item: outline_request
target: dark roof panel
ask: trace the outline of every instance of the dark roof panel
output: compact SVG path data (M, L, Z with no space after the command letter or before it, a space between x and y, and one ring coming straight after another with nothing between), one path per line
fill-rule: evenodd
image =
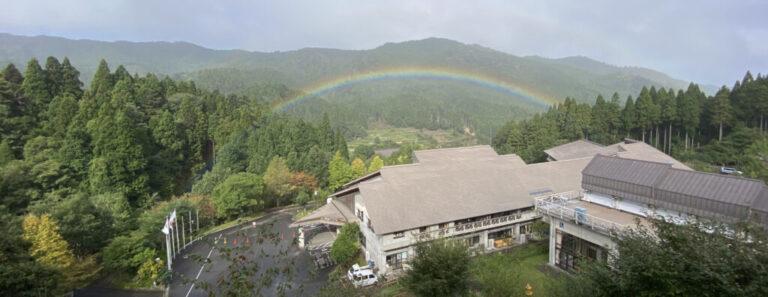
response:
M587 175L597 177L634 184L651 187L656 183L659 178L666 174L667 170L671 168L671 165L667 164L652 162L597 155L587 166L583 171L583 175Z
M755 180L724 175L674 169L670 169L666 177L660 181L657 187L658 190L671 192L727 203L750 207L753 203L763 191L765 187L763 182Z

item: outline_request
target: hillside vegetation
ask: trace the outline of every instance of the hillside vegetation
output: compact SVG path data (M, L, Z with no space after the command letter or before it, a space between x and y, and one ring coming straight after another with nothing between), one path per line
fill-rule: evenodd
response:
M623 104L617 93L607 100L600 95L593 106L570 99L528 120L511 120L494 136L493 145L501 153L516 153L528 162L544 161L546 157L543 150L575 139L587 139L607 145L617 142L626 137L641 140L679 159L692 164L695 169L713 172L716 166L738 166L747 176L768 181L768 140L766 133L768 126L768 79L758 74L755 78L749 72L731 88L723 86L714 96L708 96L700 90L699 86L692 84L683 90L648 88L644 87L635 98L628 96Z
M228 94L246 95L267 102L290 100L312 85L336 78L400 67L452 69L459 73L468 72L477 73L529 89L547 99L558 101L570 96L580 102L591 102L597 95L617 92L622 97L639 92L643 85L679 89L688 84L647 68L617 67L582 57L551 59L539 57L519 57L476 45L469 45L450 40L435 38L397 43L389 43L370 50L347 50L308 48L292 51L267 53L236 50L211 50L188 43L148 42L143 43L78 40L41 36L29 37L0 34L0 61L23 65L29 57L68 56L75 67L82 71L87 84L97 67L94 57L101 57L124 66L129 73L153 73L171 75L178 79L193 80L202 88ZM521 97L458 81L423 78L395 78L372 82L355 83L303 101L289 107L286 111L316 123L323 114L328 114L334 127L341 128L347 137L363 137L370 123L384 122L392 126L433 129L469 130L485 142L490 138L489 131L498 129L507 118L523 119L543 110L543 106L532 104Z

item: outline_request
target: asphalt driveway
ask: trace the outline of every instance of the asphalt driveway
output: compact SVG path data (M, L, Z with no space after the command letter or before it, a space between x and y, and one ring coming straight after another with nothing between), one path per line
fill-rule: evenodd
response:
M217 292L220 280L228 280L227 271L229 262L224 259L221 251L224 246L231 247L240 246L248 252L242 254L249 261L255 261L261 272L271 269L284 269L287 265L292 268L290 272L272 273L271 282L260 290L261 296L278 296L278 290L284 291L286 296L314 296L327 280L329 270L316 270L310 257L307 252L299 249L293 242L294 231L287 226L291 223L292 212L283 211L269 214L255 221L255 228L251 222L210 235L204 240L198 241L183 251L183 255L177 256L173 266L174 274L170 286L170 297L208 296L208 291ZM259 238L264 238L264 231L274 235L273 240L259 241ZM263 281L265 277L256 277L253 282ZM209 286L207 290L201 288L201 283ZM196 279L197 284L189 282Z

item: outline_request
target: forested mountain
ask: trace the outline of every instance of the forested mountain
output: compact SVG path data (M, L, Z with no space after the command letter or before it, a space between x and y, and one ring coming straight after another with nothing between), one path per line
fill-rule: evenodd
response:
M546 111L527 120L511 120L494 136L493 146L501 153L516 153L528 162L543 161L546 157L543 150L560 144L578 139L587 139L607 145L615 143L624 138L633 138L647 143L681 160L687 161L697 170L712 171L714 165L738 166L750 177L768 180L768 139L766 135L768 128L768 79L759 74L755 78L749 71L742 80L736 82L731 88L722 86L714 96L707 96L696 84L690 84L687 88L677 90L644 86L636 97L628 96L624 101L615 92L611 98L597 97L594 105L577 102L570 98Z
M679 89L688 84L649 69L612 66L583 57L552 59L537 57L519 57L476 45L470 45L438 38L387 44L368 50L345 50L308 48L292 51L268 53L233 50L211 50L187 43L149 42L142 43L77 40L42 36L28 37L0 34L0 62L22 65L31 57L68 56L75 67L82 71L86 83L98 67L93 57L100 57L124 66L129 73L151 72L194 81L205 89L257 97L265 101L288 100L322 82L359 74L407 67L421 69L450 69L457 73L475 73L527 89L549 101L560 101L566 97L574 98L579 102L591 102L597 95L617 92L622 97L639 92L643 85ZM499 127L504 119L526 117L543 110L543 106L533 104L519 96L460 81L426 77L414 78L392 78L356 83L325 93L319 98L311 98L287 110L311 120L318 120L323 113L329 113L334 127L344 127L346 136L363 135L369 123L376 122L402 127L454 129L489 136L487 131Z
M257 100L198 89L193 82L175 81L152 74L132 75L121 65L112 72L104 59L100 62L89 87L83 88L78 69L66 58L48 57L42 65L37 59L29 60L22 74L13 64L6 65L0 78L0 231L0 296L56 296L82 286L103 275L125 275L129 286L149 286L154 282L168 279L163 262L154 260L164 254L160 229L170 210L200 212L201 226L289 202L307 203L313 192L340 181L328 164L348 164L346 143L340 132L334 131L327 118L314 125L288 115L272 113L269 107Z

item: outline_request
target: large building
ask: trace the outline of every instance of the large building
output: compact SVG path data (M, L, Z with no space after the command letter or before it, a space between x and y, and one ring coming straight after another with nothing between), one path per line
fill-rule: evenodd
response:
M536 197L549 194L580 191L582 187L582 171L598 153L617 157L666 162L672 167L689 170L686 166L643 142L626 141L607 147L595 145L591 149L579 149L577 153L559 154L549 162L526 164L516 155L498 155L490 146L481 146L415 151L413 164L384 167L380 170L346 184L341 190L331 196L328 204L292 225L302 228L300 243L309 240L317 225L336 226L349 222L357 222L363 235L362 242L366 259L375 264L378 272L384 274L397 272L414 254L414 245L419 242L444 237L463 239L477 251L489 251L505 248L525 241L529 232L529 225L542 216L534 209ZM552 154L581 145L577 142L547 150Z
M585 258L606 260L616 245L610 238L611 233L644 224L647 217L661 217L676 222L711 220L729 223L750 221L768 228L768 187L761 181L732 176L699 172L677 168L671 164L599 155L592 159L582 172L582 184L580 190L544 195L536 199L536 210L550 225L550 264L566 270L578 270L580 261Z

